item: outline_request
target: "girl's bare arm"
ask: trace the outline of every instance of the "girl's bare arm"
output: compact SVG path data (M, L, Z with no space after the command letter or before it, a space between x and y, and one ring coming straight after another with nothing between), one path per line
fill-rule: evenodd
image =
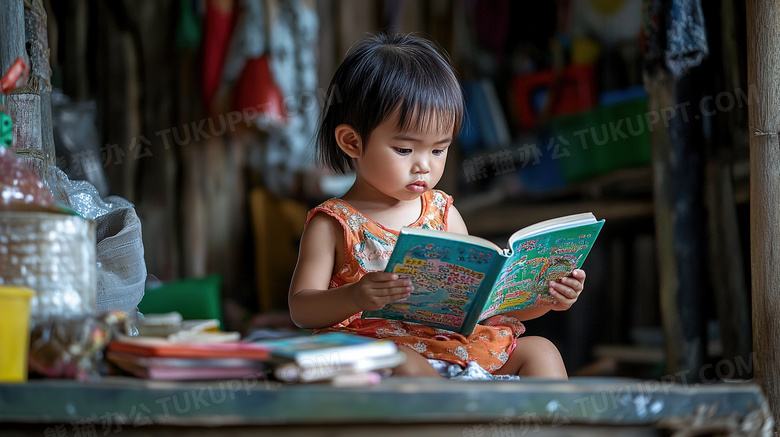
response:
M320 214L312 218L302 236L298 261L289 292L289 304L292 320L299 326L305 328L322 328L332 326L364 310L376 310L391 302L407 297L412 289L409 279L400 279L397 274L386 272L369 272L357 282L328 290L331 276L343 259L343 231L340 224L330 217Z
M346 319L360 310L351 297L348 288L342 287L330 290L328 288L336 260L337 244L342 244L341 227L335 220L322 214L317 214L310 220L301 237L298 260L291 283L288 300L292 321L301 328L321 328L334 325Z

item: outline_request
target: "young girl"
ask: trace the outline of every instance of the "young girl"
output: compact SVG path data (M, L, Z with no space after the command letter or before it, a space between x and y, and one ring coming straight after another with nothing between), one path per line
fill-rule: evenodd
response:
M581 269L551 284L550 290L557 300L556 305L513 312L488 319L467 336L423 325L380 319L360 319L361 311L378 309L391 302L408 297L412 289L410 282L393 273L383 272L401 226L414 226L467 234L466 225L447 194L433 189L442 176L449 147L459 131L463 114L463 103L460 85L449 63L429 41L409 35L379 35L367 39L352 49L336 72L328 91L328 104L323 113L317 140L318 153L322 162L337 172L355 170L355 183L341 198L329 200L310 211L300 244L300 252L289 295L291 318L301 328L314 328L315 332L342 331L370 337L391 339L407 354L406 362L394 370L394 374L408 376L440 376L429 360L439 360L464 366L473 361L492 374L563 378L568 377L560 355L552 343L541 337L517 337L526 330L520 321L538 317L550 310L566 310L576 301L583 288L585 273Z

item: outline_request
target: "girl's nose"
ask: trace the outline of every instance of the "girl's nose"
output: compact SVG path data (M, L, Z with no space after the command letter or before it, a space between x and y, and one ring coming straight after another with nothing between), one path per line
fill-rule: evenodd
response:
M413 167L413 173L416 174L425 174L429 172L430 171L430 167L428 161L424 159L421 159L416 161Z

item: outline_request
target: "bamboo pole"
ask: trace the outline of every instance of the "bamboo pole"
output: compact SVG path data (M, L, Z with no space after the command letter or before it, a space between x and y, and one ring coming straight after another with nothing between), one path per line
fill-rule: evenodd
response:
M42 0L9 0L0 7L0 75L4 74L16 58L23 57L29 66L29 76L25 85L10 92L6 98L6 110L14 123L13 133L14 143L13 148L17 156L29 163L40 177L44 178L49 166L53 164L55 156L52 132L50 106L50 79L49 52L45 9Z
M780 0L747 0L748 84L757 97L749 103L750 145L750 206L752 281L753 342L755 356L754 374L765 392L775 419L780 418L780 368L777 364L780 360L780 318L776 317L780 310L780 218L780 110L777 105L780 98L780 45Z
M34 93L29 93L27 87L23 89L8 90L4 99L5 109L14 123L13 135L15 147L24 147L28 144L40 144L40 97ZM25 49L25 6L23 0L10 0L0 8L0 76L4 75L16 59L22 57L29 67L30 60Z
M24 5L23 0L9 0L0 7L0 75L5 73L17 57L22 57L29 63L24 47Z

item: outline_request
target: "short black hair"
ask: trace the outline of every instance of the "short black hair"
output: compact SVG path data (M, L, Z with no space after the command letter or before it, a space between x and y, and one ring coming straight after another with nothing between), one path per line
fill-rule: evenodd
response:
M317 136L317 155L320 163L339 173L354 169L352 159L339 148L334 136L335 128L342 124L347 124L356 130L365 144L373 130L399 110L399 126L402 130L433 128L429 124L437 120L440 131L453 125L452 139L456 138L460 130L464 109L462 89L445 51L426 39L410 34L381 34L370 36L349 50L344 60L335 73L328 89Z

